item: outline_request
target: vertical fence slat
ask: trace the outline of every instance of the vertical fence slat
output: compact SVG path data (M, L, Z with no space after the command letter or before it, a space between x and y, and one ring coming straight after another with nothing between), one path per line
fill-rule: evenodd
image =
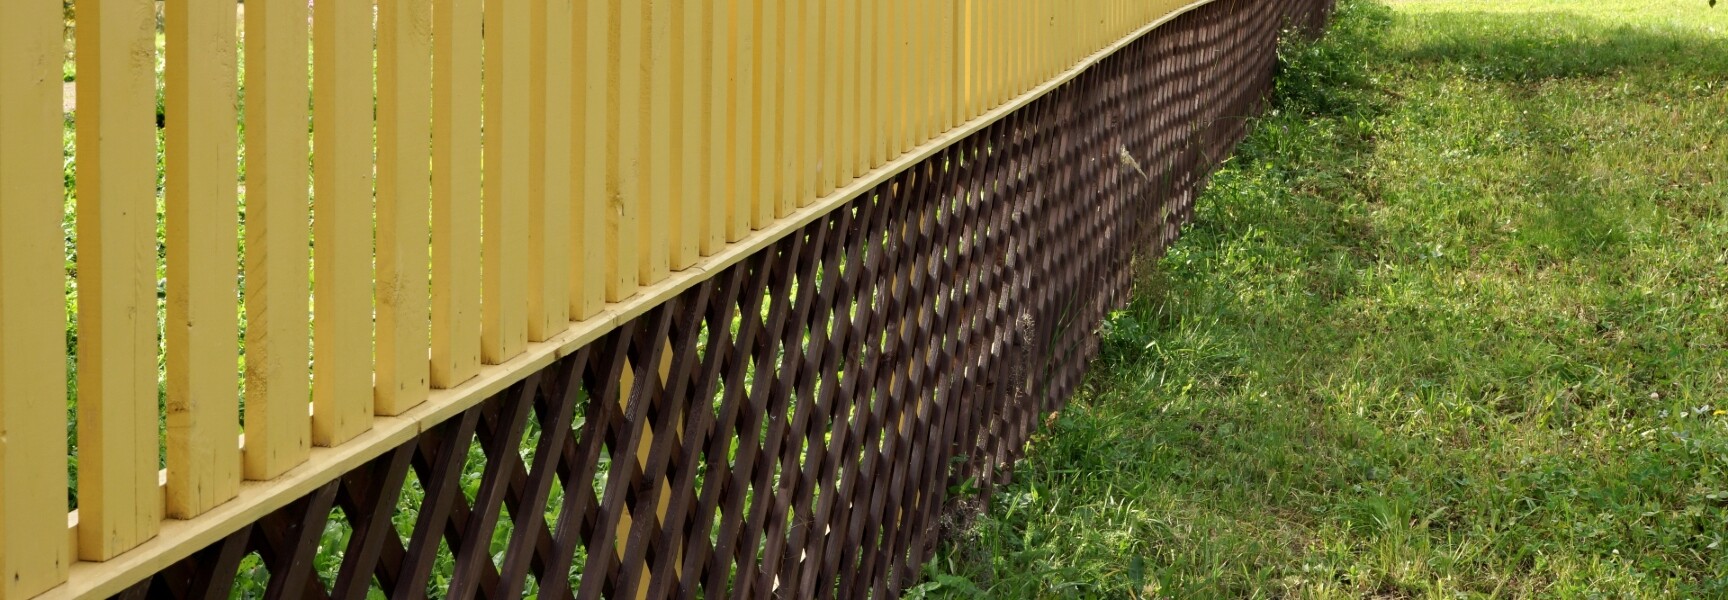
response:
M573 317L586 318L598 312L611 294L613 277L606 259L611 251L610 224L613 217L616 187L611 166L615 161L617 125L612 107L617 101L616 87L611 79L617 65L615 51L616 31L613 18L616 0L582 0L581 42L575 45L582 68L580 93L582 105L580 135L572 136L581 148L581 164L572 164L581 174L578 205L573 208L580 240L586 252L581 260L572 262L580 265Z
M979 12L982 0L958 0L964 4L964 20L962 24L965 53L964 66L961 78L965 88L965 109L962 114L962 120L970 120L980 114L982 103L981 74L982 59L979 46L980 38L980 17Z
M71 560L65 528L66 503L60 491L66 489L65 332L62 212L63 204L60 65L63 54L60 6L49 0L0 2L0 109L0 223L0 329L0 429L9 432L0 442L0 545L0 598L28 598L64 581Z
M1004 0L996 10L996 25L995 49L999 73L999 87L996 105L1004 104L1014 95L1018 81L1017 73L1013 70L1016 50L1013 46L1017 24L1015 5L1018 0Z
M268 480L307 460L310 443L308 356L309 248L308 174L308 73L309 16L306 5L296 0L252 0L246 14L247 109L246 114L246 281L245 420L244 477L250 480Z
M892 87L889 107L886 111L890 126L894 132L893 141L886 152L890 158L900 155L911 148L917 119L911 99L916 83L916 70L911 56L912 40L917 35L913 12L916 5L915 0L893 0L890 5L893 12L890 22L894 33L890 41L892 48L892 59L889 63L887 81L891 82Z
M572 2L566 1L532 3L531 128L528 233L527 311L529 316L527 335L530 341L543 341L567 330L571 305L568 262L581 256L572 252L576 248L571 239L572 178L571 173L574 112L572 108Z
M821 16L821 32L819 36L821 51L819 68L821 80L820 104L818 121L820 154L817 169L819 173L818 194L826 198L837 187L841 165L841 124L840 120L841 94L841 81L840 66L842 53L840 30L843 18L842 11L842 0L818 0Z
M1025 19L1020 26L1020 64L1021 78L1026 82L1021 85L1021 90L1028 90L1045 79L1039 72L1039 14L1039 2L1035 0L1022 0L1021 5L1021 19Z
M498 1L485 3L484 10L484 181L483 270L481 359L485 364L501 364L525 350L527 335L527 260L529 152L530 146L529 123L531 14L527 2Z
M1027 8L1028 0L1012 0L1012 27L1011 54L1013 61L1011 68L1014 75L1015 83L1012 96L1016 96L1030 87L1031 75L1026 68L1026 62L1028 47L1026 33L1028 29Z
M899 5L899 15L896 20L902 33L899 39L901 56L900 69L903 73L900 108L903 124L903 138L899 154L914 148L920 140L924 114L920 107L922 97L926 93L922 87L923 83L924 56L918 54L922 46L921 38L925 35L922 8L928 2L922 1L902 0Z
M610 179L616 183L609 215L609 238L612 242L611 267L613 275L608 284L608 301L619 301L635 294L645 269L644 237L639 212L647 203L644 170L648 168L647 139L651 108L645 95L648 83L647 64L648 22L647 7L644 2L625 0L615 7L615 52L618 57L617 70L618 101L611 107L615 112L612 121L619 129L614 159L610 165Z
M783 189L780 165L781 139L780 132L784 123L782 61L782 13L785 0L761 0L756 20L756 40L755 65L757 90L756 117L757 128L753 133L757 185L752 204L751 227L758 230L768 227L771 223Z
M1011 25L1006 4L991 7L992 24L989 32L990 46L989 54L992 66L992 91L989 108L994 108L1005 103L1011 86L1008 77L1009 52L1008 43L1008 35Z
M789 215L799 202L802 177L800 143L803 131L804 83L802 63L801 30L803 0L782 0L778 29L780 33L779 40L781 102L777 168L780 185L773 208L773 216L778 219Z
M908 151L930 139L930 118L931 96L935 91L930 85L930 72L936 64L931 64L936 57L930 42L935 34L935 29L931 28L934 2L912 3L911 41L909 39L909 58L907 62L912 68L912 79L914 83L909 93L915 108L912 114L916 120L912 129L912 137L907 146Z
M899 146L890 150L890 155L904 154L915 146L920 119L915 98L919 91L919 67L913 53L917 47L916 39L920 34L916 8L924 2L912 0L897 0L895 22L899 33L895 39L897 56L896 67L897 97L892 111L897 115L894 119L899 130Z
M799 25L800 47L801 98L803 103L802 118L798 126L802 134L799 147L801 179L799 206L808 206L826 194L821 192L821 163L823 151L820 134L822 93L824 86L824 77L821 71L823 42L821 37L824 0L800 0L803 19Z
M679 226L673 223L683 215L673 212L672 202L673 179L678 171L673 152L676 82L680 82L675 48L671 38L675 0L653 0L641 8L643 14L641 48L643 58L642 103L646 112L640 150L642 158L636 169L642 201L637 217L642 262L639 274L640 284L646 286L663 280L668 275L671 250Z
M736 47L732 32L736 2L717 1L696 3L709 7L707 32L703 42L708 51L708 75L705 88L708 101L704 120L707 136L707 200L704 204L705 218L704 255L719 252L731 238L730 206L737 191L734 149L736 145L733 139L737 119L733 118L735 108L734 81L736 70Z
M862 152L859 123L860 91L857 77L862 54L867 54L870 44L860 44L860 6L863 0L833 0L838 13L832 34L839 44L836 68L839 78L837 86L839 96L833 125L837 130L838 152L835 168L835 188L844 187L854 179Z
M429 220L431 148L431 0L378 0L377 207L376 348L375 409L378 414L397 415L427 400L429 385Z
M372 310L372 82L372 12L370 2L321 2L314 4L314 272L314 412L311 435L316 446L335 446L369 429L373 415L371 326Z
M433 388L449 389L477 375L480 365L481 299L481 165L482 118L480 93L482 44L480 26L482 15L481 0L437 0L433 10L433 110L431 367L429 380Z
M953 27L955 39L954 65L952 76L955 82L954 98L955 110L955 120L960 123L970 119L970 79L972 53L971 44L970 10L971 0L953 0L955 19Z
M1037 26L1037 0L1020 0L1020 42L1013 46L1020 52L1020 66L1016 67L1020 73L1020 91L1025 92L1045 79L1040 77L1037 67L1037 55L1032 53L1037 51L1037 40L1039 33Z
M904 92L910 105L906 115L912 118L911 131L905 141L905 151L910 152L930 137L930 114L931 96L930 79L931 59L936 59L930 47L931 36L935 35L930 20L932 2L913 2L911 6L911 14L906 14L912 22L907 22L907 31L912 34L905 41L905 66L910 68L912 85Z
M707 143L709 122L707 85L710 54L707 40L711 30L708 16L712 2L701 0L685 0L680 3L677 29L673 36L679 48L680 71L673 76L680 80L682 92L679 97L679 135L676 142L679 167L679 186L672 199L681 205L679 256L674 266L681 270L690 267L701 256L711 255L718 250L717 239L709 235L708 207L712 202L707 181L709 156Z
M946 129L953 129L963 123L962 84L959 75L964 54L964 40L962 26L962 5L965 0L944 0L944 64L941 76L945 79L946 95Z
M915 147L927 140L933 127L933 108L937 89L932 85L931 74L938 59L933 47L935 39L934 19L936 0L913 3L912 28L912 64L916 69L915 75L916 83L911 94L917 106L915 134L911 145Z
M974 0L977 22L975 30L978 59L978 71L977 76L980 96L976 114L980 115L994 106L995 64L994 32L996 27L995 17L996 13L986 0Z
M1055 0L1039 0L1041 11L1040 15L1041 31L1041 38L1038 51L1042 66L1040 70L1042 77L1047 79L1059 72L1060 58L1057 54L1054 42L1057 38L1054 34L1056 30L1056 11Z
M647 71L648 135L645 148L647 158L640 168L645 172L644 184L647 203L640 219L644 262L641 278L643 285L649 285L661 281L667 276L674 258L686 266L693 261L693 256L685 255L681 243L687 238L683 198L679 197L681 170L677 145L682 133L677 128L681 121L682 67L682 49L674 39L674 31L682 11L682 0L655 0L649 4L647 24Z
M760 136L757 126L759 112L756 77L757 49L756 26L762 0L732 0L734 8L731 31L734 41L734 71L733 90L735 94L733 131L732 136L735 169L733 173L734 190L729 198L727 242L738 241L749 233L754 203L757 196L757 140Z
M1028 33L1029 38L1031 63L1028 68L1032 71L1032 77L1036 80L1041 82L1050 78L1046 66L1049 62L1049 57L1043 45L1048 27L1048 0L1031 0Z
M79 556L87 560L106 560L153 537L159 528L163 505L158 487L157 330L156 314L154 68L154 3L150 0L79 0L76 6L80 22L76 49L79 80L77 95L78 366Z
M170 518L191 519L236 495L240 476L237 360L238 362L235 260L237 253L236 11L231 0L170 0L165 3L166 241L166 374L167 468L166 513Z
M854 0L846 5L845 12L841 17L848 48L853 48L843 68L845 102L852 102L851 108L842 108L847 116L843 124L851 141L844 167L846 175L842 184L865 173L885 156L886 133L880 125L885 87L870 84L880 81L880 66L886 28L881 26L887 18L887 2L871 0Z
M887 13L880 24L882 39L882 53L874 80L862 75L862 86L880 85L884 95L876 118L865 122L864 127L881 126L886 133L886 158L890 159L900 153L904 147L906 115L903 100L908 72L905 60L904 43L909 34L905 23L904 8L910 4L908 0L883 0L881 3Z

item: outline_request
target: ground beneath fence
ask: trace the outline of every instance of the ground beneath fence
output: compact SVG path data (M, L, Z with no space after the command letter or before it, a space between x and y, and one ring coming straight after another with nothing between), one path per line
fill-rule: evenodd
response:
M1696 2L1408 0L1345 3L1331 38L1317 46L1287 48L1275 112L1263 119L1198 204L1197 222L1161 263L1144 271L1134 302L1107 321L1103 353L1080 395L1037 436L1015 479L925 567L926 582L911 597L1080 598L1327 598L1728 597L1728 321L1728 12Z

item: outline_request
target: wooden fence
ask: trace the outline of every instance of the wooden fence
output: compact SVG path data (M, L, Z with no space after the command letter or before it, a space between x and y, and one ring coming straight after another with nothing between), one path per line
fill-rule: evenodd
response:
M76 0L74 22L51 0L3 0L0 20L0 597L228 596L245 559L262 563L269 597L518 597L838 597L895 596L928 553L951 484L998 482L1038 419L1068 396L1096 347L1092 328L1127 289L1130 262L1161 252L1190 213L1192 196L1266 91L1281 27L1322 21L1327 0L562 0L248 0L239 12L233 0ZM58 69L75 56L75 111ZM319 546L331 527L347 532L337 547Z

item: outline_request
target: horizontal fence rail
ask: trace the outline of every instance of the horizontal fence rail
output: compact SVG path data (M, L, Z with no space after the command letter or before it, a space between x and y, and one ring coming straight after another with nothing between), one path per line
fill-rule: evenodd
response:
M69 16L48 0L0 1L0 595L0 599L49 597L521 597L896 597L932 550L952 485L1000 483L1041 416L1062 405L1096 351L1096 324L1127 292L1133 263L1158 257L1191 215L1193 197L1267 92L1281 30L1323 23L1329 1L911 0L363 0L194 0L78 0ZM74 55L75 94L54 70Z

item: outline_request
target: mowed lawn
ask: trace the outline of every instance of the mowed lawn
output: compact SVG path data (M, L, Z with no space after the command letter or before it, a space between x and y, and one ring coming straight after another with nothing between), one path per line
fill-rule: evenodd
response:
M1197 221L1161 265L1148 268L1134 302L1110 319L1103 355L1083 392L1039 435L1011 485L999 488L986 515L959 524L912 597L1086 598L1728 598L1728 6L1709 8L1707 0L1406 0L1384 4L1346 1L1334 33L1318 46L1287 49L1277 104L1201 199Z

